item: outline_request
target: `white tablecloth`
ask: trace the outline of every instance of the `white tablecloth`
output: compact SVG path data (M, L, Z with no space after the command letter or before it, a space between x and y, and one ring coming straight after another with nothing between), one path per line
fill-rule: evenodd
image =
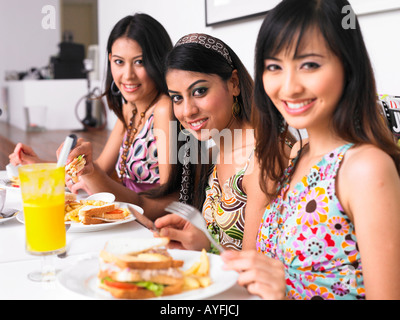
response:
M28 279L27 274L41 267L40 258L28 254L25 250L25 232L24 225L15 219L0 224L0 300L11 299L82 299L89 298L71 291L67 289L57 281L50 283L42 283L34 282ZM66 268L80 262L79 260L98 255L107 240L115 236L121 236L128 235L140 238L145 237L152 237L152 233L134 221L105 230L82 233L77 233L67 232L67 257L63 259L56 257L54 259L56 268L59 272ZM236 285L226 291L207 299L235 300L254 299L246 290L238 285ZM22 210L22 202L20 191L14 188L7 188L7 192L5 208L13 208ZM6 171L0 171L0 179L6 177Z

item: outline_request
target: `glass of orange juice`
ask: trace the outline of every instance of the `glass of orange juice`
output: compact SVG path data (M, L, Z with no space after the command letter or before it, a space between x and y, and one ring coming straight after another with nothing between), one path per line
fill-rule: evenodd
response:
M20 166L18 170L19 172L21 195L22 195L25 227L26 239L26 248L27 252L33 255L42 256L42 271L30 273L28 276L31 280L38 281L48 281L54 280L55 270L52 261L53 256L65 252L66 244L66 232L64 219L65 189L65 166L59 166L55 163L39 163Z

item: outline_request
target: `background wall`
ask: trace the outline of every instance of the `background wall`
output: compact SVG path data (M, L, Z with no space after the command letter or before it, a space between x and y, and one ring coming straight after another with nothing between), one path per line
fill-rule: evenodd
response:
M115 23L124 16L138 12L148 13L164 25L174 43L183 35L193 32L205 32L220 38L230 45L242 60L253 76L253 63L254 49L258 31L263 20L263 16L241 20L212 27L205 27L205 0L98 0L98 27L100 81L105 73L106 55L105 49L108 36ZM43 15L40 11L44 5L53 5L59 10L61 0L0 0L0 89L4 84L4 74L6 70L25 70L31 67L40 67L48 64L50 56L58 53L58 44L61 38L60 18L58 16L56 30L44 30L41 25ZM399 0L349 0L356 5L370 6L386 9L392 7L390 11L379 12L360 16L359 20L375 71L377 80L378 92L394 95L400 95L400 42L398 36L400 29L400 17ZM109 127L113 127L113 121L111 116ZM249 6L253 0L247 0ZM0 117L1 122L5 117Z
M162 23L170 35L174 43L183 35L192 32L205 32L220 38L232 47L245 64L251 74L253 74L253 58L256 38L264 16L242 20L213 27L205 27L205 9L204 0L149 0L145 1L139 0L98 0L100 64L104 68L105 48L109 32L115 23L124 16L136 12L141 12L149 14ZM400 95L400 41L398 41L398 35L400 31L400 8L389 12L381 12L359 16L359 20L376 73L379 93L384 93ZM247 0L250 6L252 0ZM377 3L382 1L372 0Z
M47 66L49 63L50 56L58 54L58 44L61 38L59 12L59 6L60 0L0 0L0 101L0 108L4 107L6 98L4 88L5 82L4 78L7 71L17 71L21 72L26 71L33 67L40 68ZM43 7L49 5L55 8L55 28L43 29L42 20L47 15L42 13ZM3 109L3 114L0 118L0 122L7 116Z
M165 27L174 43L183 35L193 32L201 32L208 33L222 39L236 52L253 76L254 51L257 35L263 20L264 16L255 17L206 28L205 19L205 9L204 0L143 0L98 0L100 73L105 75L106 57L105 49L109 33L116 22L124 16L138 12L146 13L154 17ZM378 92L393 95L400 95L400 41L398 41L398 35L400 31L400 8L386 12L378 12L359 16L359 20L370 55L376 73ZM365 1L354 0L354 6L360 6L360 10L368 9ZM368 0L377 4L377 0ZM251 0L246 1L251 6ZM392 6L399 8L398 4Z

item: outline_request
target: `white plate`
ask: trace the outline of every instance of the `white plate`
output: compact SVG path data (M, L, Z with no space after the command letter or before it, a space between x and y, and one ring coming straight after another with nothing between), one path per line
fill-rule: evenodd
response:
M97 200L107 202L114 202L115 200L115 195L111 193L107 192L99 192L101 193L96 193L89 196L84 200Z
M90 298L99 299L114 299L110 293L98 287L97 275L99 266L99 257L93 257L93 258L79 261L78 263L68 268L61 271L57 276L58 281L63 287L76 293ZM180 300L185 300L202 299L216 295L229 289L236 283L238 274L233 271L222 270L223 262L220 256L212 254L208 254L210 265L210 276L213 282L209 287L186 291L179 294L160 297L153 299ZM192 266L195 262L200 261L200 256L201 252L197 251L183 250L169 250L171 256L175 259L184 261L184 265L182 269L187 269Z
M0 224L2 224L8 221L10 221L14 219L15 217L16 219L16 215L15 213L12 217L4 218L0 218Z
M68 230L69 234L71 232L79 233L84 232L91 232L105 230L114 227L118 225L127 223L135 220L136 219L131 213L128 217L123 220L115 222L103 223L102 224L86 225L77 222L71 221L66 222L66 224L70 224L71 226ZM19 211L17 215L17 220L22 223L24 223L24 219L23 212ZM130 205L134 207L135 210L141 214L143 214L143 209L138 206L131 204ZM118 205L123 205L126 203L120 202L114 202Z

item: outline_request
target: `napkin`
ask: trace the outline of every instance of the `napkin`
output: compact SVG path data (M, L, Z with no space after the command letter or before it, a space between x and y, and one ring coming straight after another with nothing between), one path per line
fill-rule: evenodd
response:
M9 179L11 179L15 177L18 177L19 175L18 170L18 166L15 166L10 163L6 167L7 174Z

